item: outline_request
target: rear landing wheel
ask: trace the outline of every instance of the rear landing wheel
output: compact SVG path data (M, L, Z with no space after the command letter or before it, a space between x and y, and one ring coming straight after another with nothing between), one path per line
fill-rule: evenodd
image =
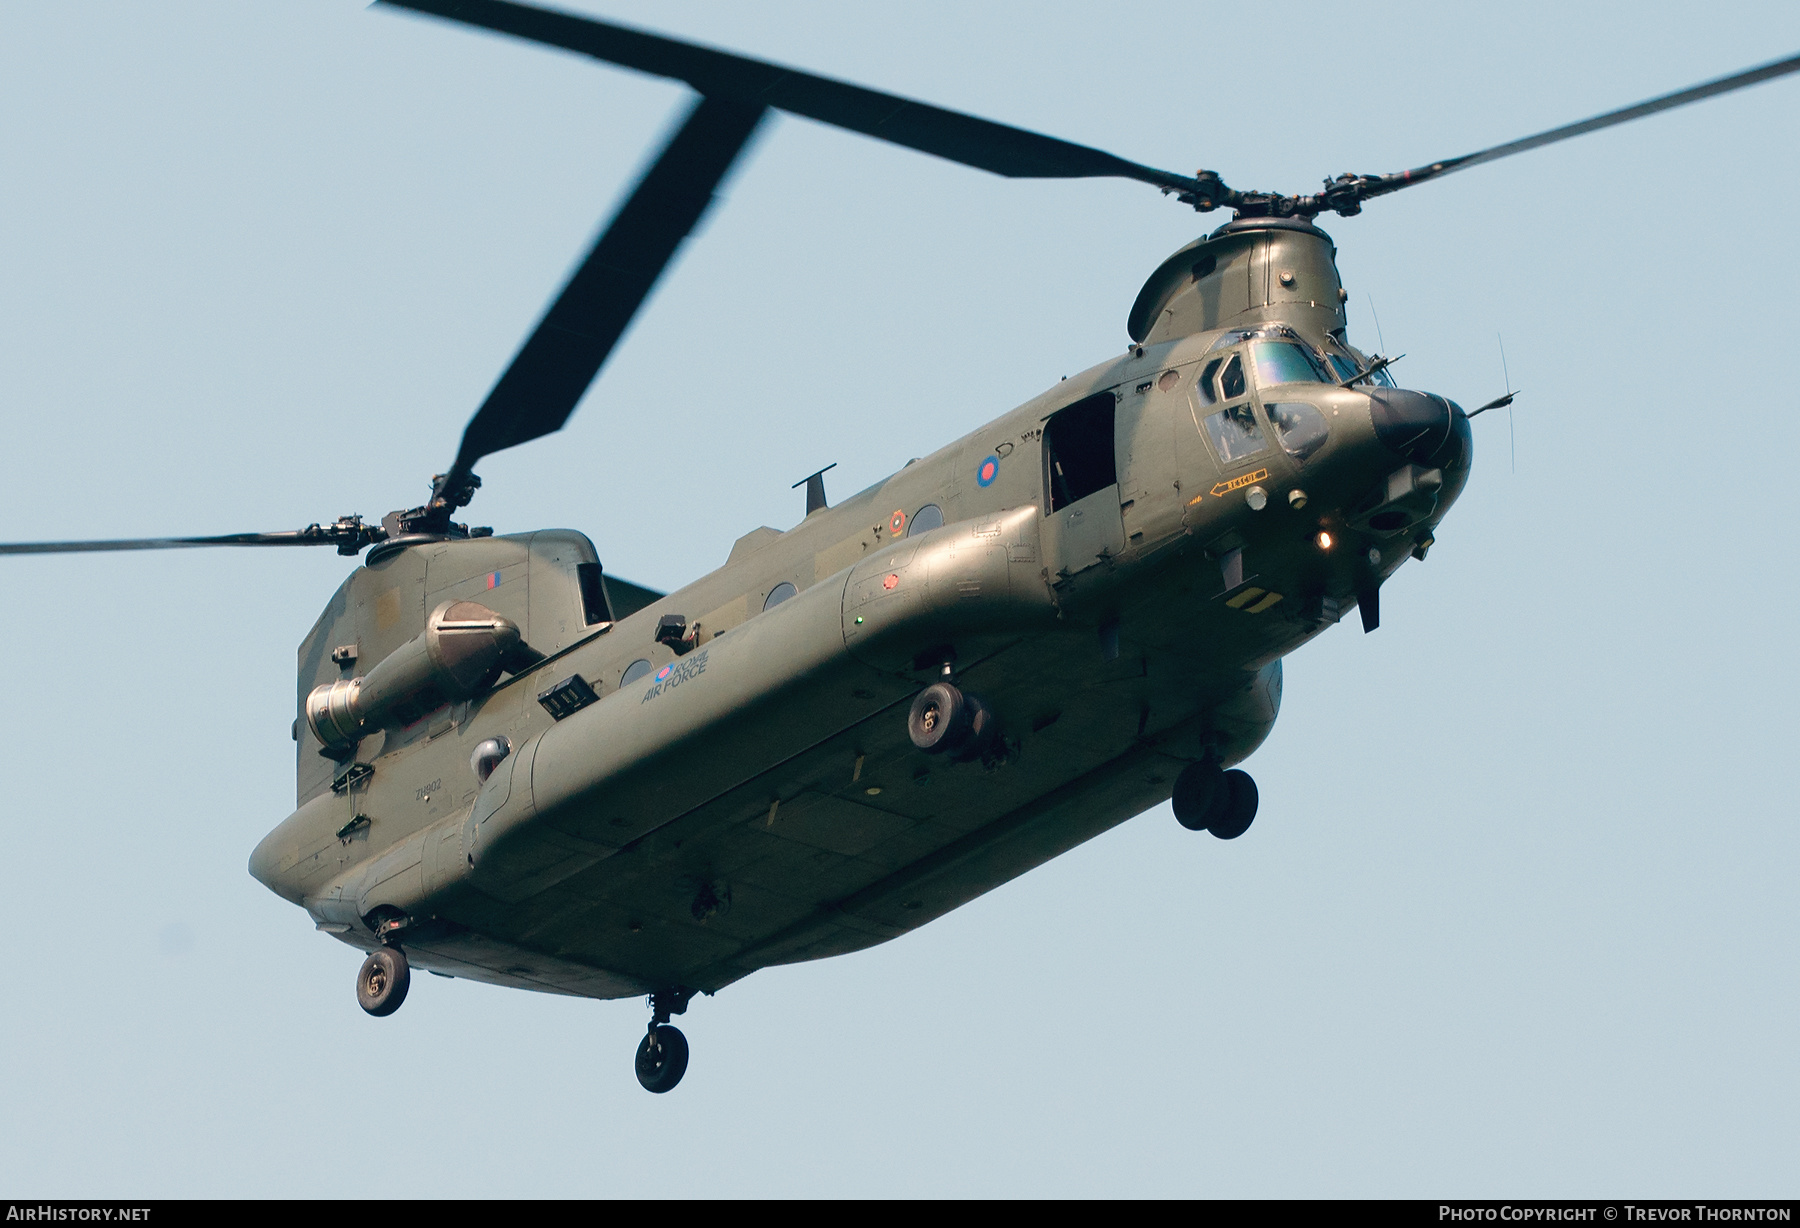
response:
M369 1015L380 1017L390 1015L399 1009L406 997L410 984L409 965L403 952L398 947L382 947L369 955L358 972L357 995L359 1004Z
M926 687L916 698L910 709L908 721L909 736L916 748L930 754L953 752L961 749L971 736L974 713L960 689L948 682L939 682Z
M654 1093L664 1093L674 1088L681 1080L687 1067L689 1056L688 1042L681 1031L669 1024L653 1024L637 1050L635 1065L638 1080L645 1089Z

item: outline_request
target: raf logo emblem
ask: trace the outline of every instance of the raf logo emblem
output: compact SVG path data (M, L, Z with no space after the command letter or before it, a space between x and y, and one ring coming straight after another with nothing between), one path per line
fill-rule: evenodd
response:
M690 660L671 662L657 671L650 686L640 700L640 704L654 699L662 694L703 673L707 664L708 650L702 650Z

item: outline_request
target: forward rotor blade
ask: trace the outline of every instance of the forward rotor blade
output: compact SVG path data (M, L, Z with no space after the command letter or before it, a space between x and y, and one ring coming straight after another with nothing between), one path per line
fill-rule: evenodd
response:
M256 532L200 537L178 537L50 542L0 543L0 555L83 553L196 548L212 546L303 546L336 544L333 539L321 533L311 534L307 531L265 533Z
M554 46L654 75L681 80L705 95L770 107L1007 177L1020 178L1124 177L1182 193L1201 192L1206 185L1195 179L1135 163L1097 149L871 89L611 23L500 0L378 0L383 6L404 8Z
M592 247L468 424L451 475L441 488L453 488L482 456L555 432L562 427L684 239L703 217L717 187L767 111L762 106L717 99L701 99Z
M1455 158L1364 181L1364 188L1356 194L1362 199L1382 195L1441 176L1729 92L1800 71L1800 55L1795 55L1580 121Z

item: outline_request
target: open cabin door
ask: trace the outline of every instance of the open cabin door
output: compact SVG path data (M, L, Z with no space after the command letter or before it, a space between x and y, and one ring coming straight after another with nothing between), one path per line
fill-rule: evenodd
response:
M1117 479L1115 435L1116 395L1110 390L1091 395L1055 413L1044 423L1043 446L1045 471L1047 556L1054 579L1067 579L1119 555L1125 543Z

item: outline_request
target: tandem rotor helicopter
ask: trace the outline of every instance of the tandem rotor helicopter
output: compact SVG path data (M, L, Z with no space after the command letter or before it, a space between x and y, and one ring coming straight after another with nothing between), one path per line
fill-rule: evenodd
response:
M252 875L366 957L355 985L363 1010L384 1017L405 1001L412 967L514 987L596 998L648 995L652 1020L635 1058L642 1086L668 1092L686 1072L688 1044L670 1017L757 969L851 952L904 934L1164 800L1184 827L1233 840L1255 820L1258 790L1239 765L1266 738L1280 709L1282 657L1351 615L1374 631L1382 583L1409 558L1423 558L1472 469L1471 419L1511 396L1466 411L1443 396L1396 387L1388 359L1350 344L1333 241L1315 222L1436 177L1800 70L1796 56L1504 145L1389 175L1340 175L1309 196L1239 190L1212 171L1178 175L1032 132L613 24L497 0L388 0L387 5L484 28L687 83L700 97L487 395L426 502L371 522L352 516L286 533L0 545L9 554L196 547L326 545L361 559L298 649L296 807L250 855ZM482 458L560 430L769 109L785 111L1008 177L1137 179L1201 213L1230 209L1231 219L1151 271L1128 317L1131 347L832 506L822 472L806 480L806 519L790 530L745 533L720 569L667 595L605 575L590 540L569 529L498 535L451 519L477 494Z

